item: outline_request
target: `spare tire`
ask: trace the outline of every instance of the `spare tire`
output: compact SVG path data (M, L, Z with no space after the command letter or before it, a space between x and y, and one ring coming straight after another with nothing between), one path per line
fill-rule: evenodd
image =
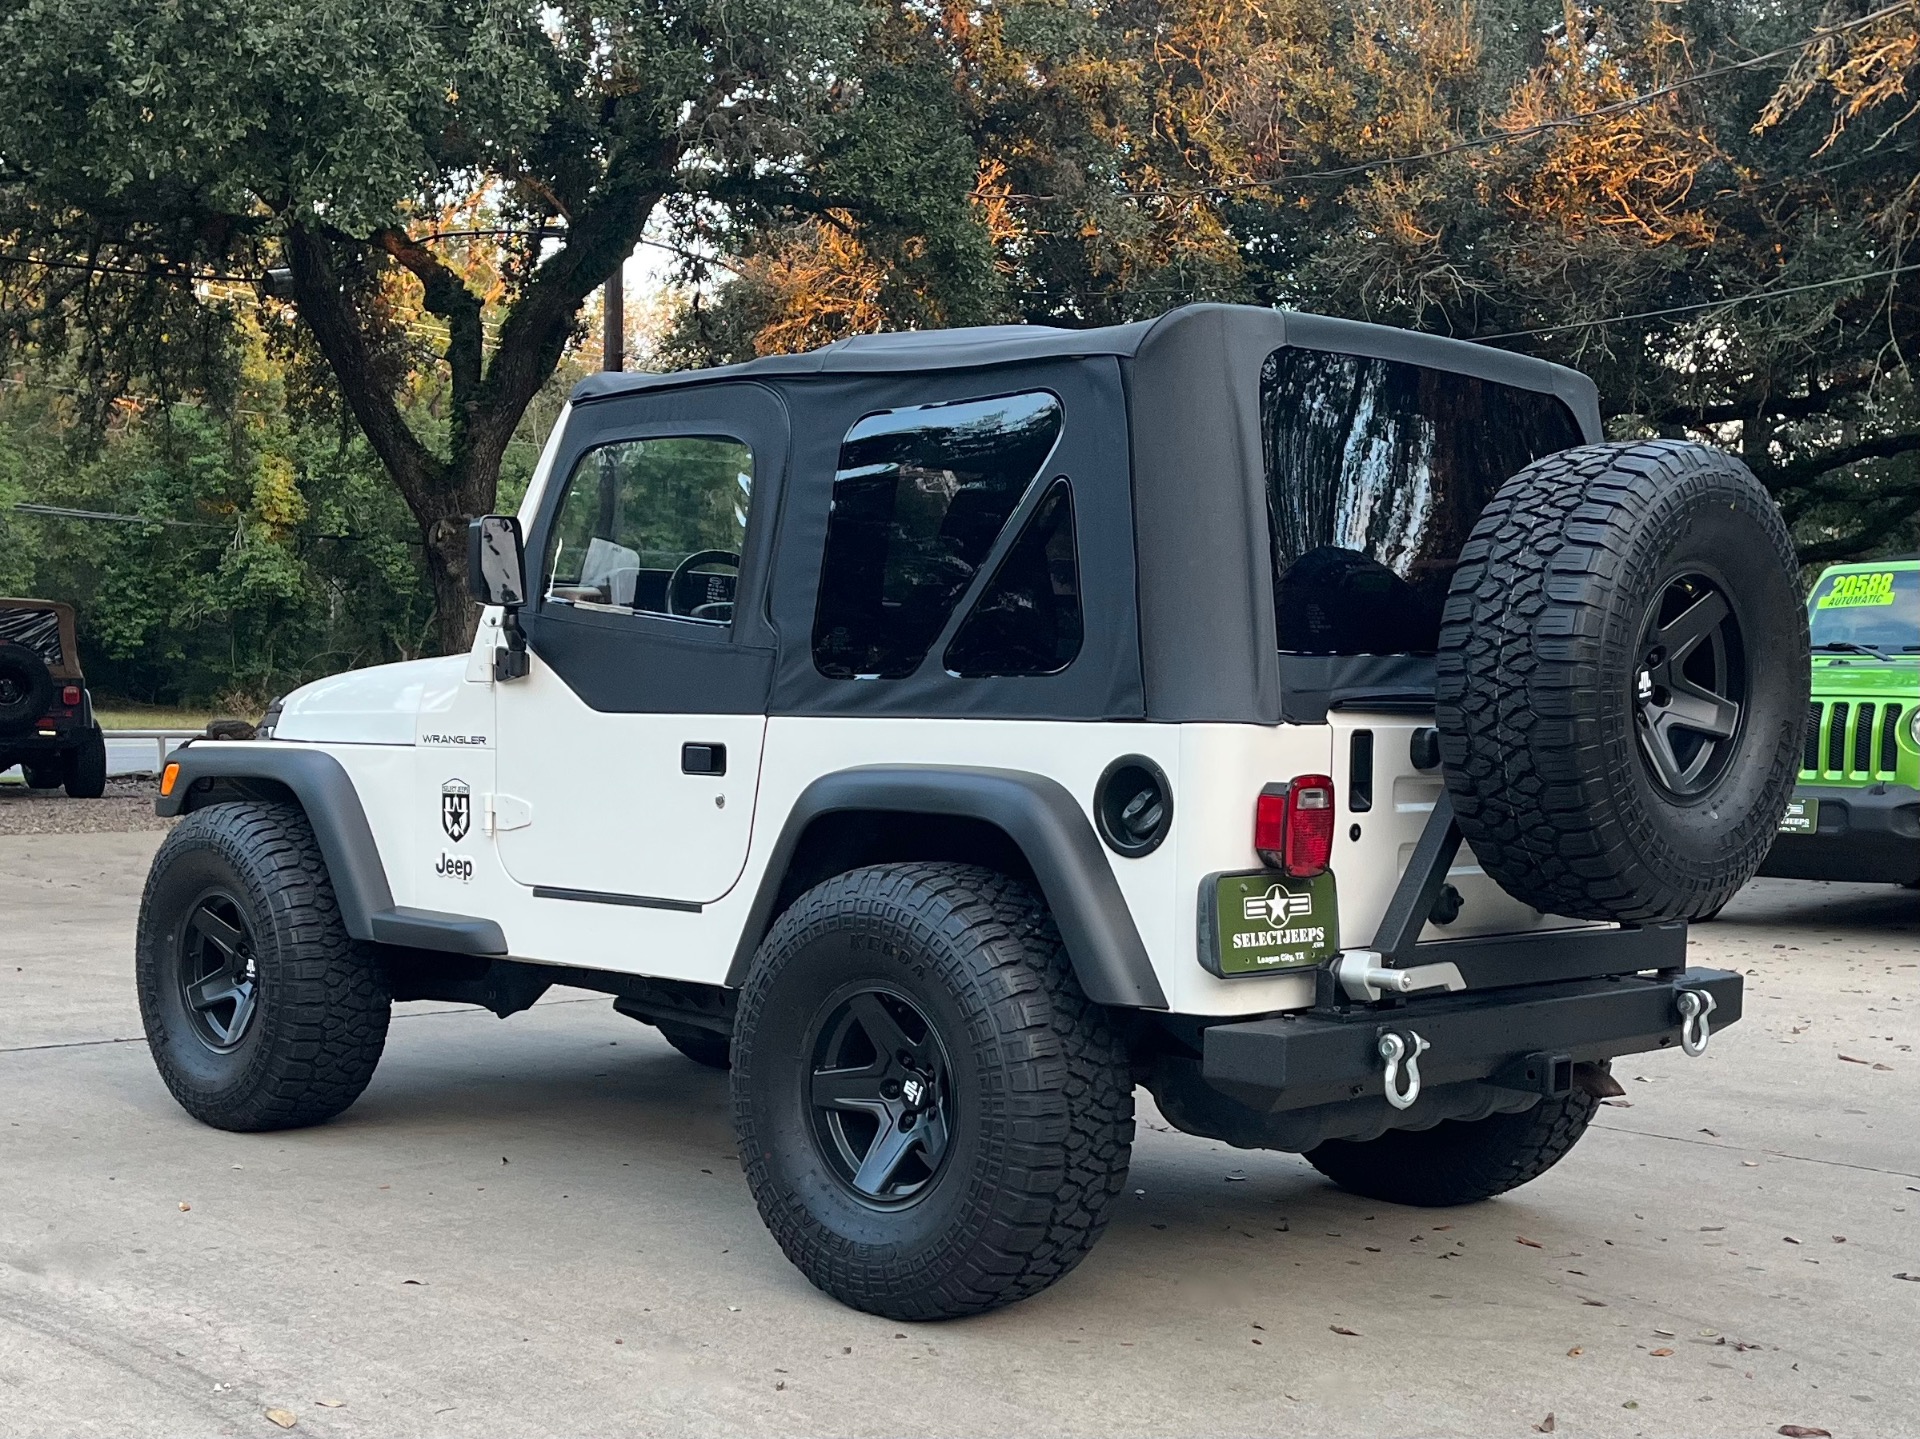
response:
M51 674L39 654L24 645L0 642L0 733L15 732L32 728L54 703L56 690Z
M1794 549L1779 511L1748 469L1727 454L1678 441L1573 448L1536 462L1507 481L1476 523L1450 586L1439 643L1437 715L1445 777L1462 833L1482 867L1509 893L1543 912L1596 920L1639 921L1702 917L1716 910L1753 876L1772 843L1797 773L1810 693L1809 641Z

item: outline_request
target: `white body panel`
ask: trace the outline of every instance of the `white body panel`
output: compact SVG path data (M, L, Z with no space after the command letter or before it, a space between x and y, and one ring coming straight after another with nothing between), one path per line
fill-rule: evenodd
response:
M1106 856L1173 1012L1239 1016L1311 1005L1313 975L1299 972L1219 979L1199 963L1197 897L1208 874L1259 868L1252 846L1253 804L1263 784L1313 772L1333 775L1341 807L1333 854L1343 948L1367 945L1441 789L1440 777L1413 768L1408 741L1420 722L1411 716L1336 714L1329 725L1296 726L832 717L601 714L588 708L536 658L527 679L496 685L487 661L499 637L497 612L487 613L470 657L387 666L311 685L288 699L277 738L324 744L347 770L367 812L396 904L496 920L515 958L708 983L723 981L787 816L810 782L839 770L874 764L985 766L1043 774L1065 786L1089 816L1100 773L1120 755L1145 754L1166 772L1174 795L1174 825L1166 843L1143 859ZM1453 924L1426 927L1430 941L1567 926L1506 896L1464 850L1449 876L1466 903ZM1349 742L1354 728L1374 731L1374 805L1367 813L1350 812ZM725 777L682 775L679 749L686 742L728 745ZM681 909L536 896L535 886L680 902Z
M1445 784L1439 769L1424 773L1413 766L1410 747L1414 732L1432 721L1403 715L1337 711L1330 716L1330 748L1339 812L1332 863L1339 885L1342 946L1349 949L1367 946ZM1459 916L1447 925L1427 924L1420 938L1425 942L1577 926L1582 922L1545 915L1511 896L1483 871L1469 847L1463 844L1447 876L1464 900ZM1360 814L1351 809L1354 788L1349 768L1352 732L1361 728L1373 732L1373 808Z
M495 760L498 791L531 806L531 823L497 831L503 868L519 883L688 902L714 902L735 885L747 858L765 718L749 715L602 713L589 708L547 667L536 662L526 679L495 687L498 748ZM683 773L682 746L724 744L727 772L721 776Z

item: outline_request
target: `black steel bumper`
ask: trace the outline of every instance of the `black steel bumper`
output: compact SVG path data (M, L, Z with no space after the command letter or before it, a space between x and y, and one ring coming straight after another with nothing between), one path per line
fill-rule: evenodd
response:
M1920 789L1892 784L1861 788L1799 786L1794 798L1819 801L1818 830L1814 835L1779 835L1759 872L1763 876L1798 879L1896 883L1920 881Z
M1212 1026L1204 1031L1201 1076L1207 1084L1253 1110L1271 1114L1377 1096L1383 1088L1382 1036L1390 1032L1427 1041L1418 1061L1423 1088L1478 1081L1539 1094L1563 1092L1571 1064L1681 1046L1680 991L1704 991L1715 1001L1708 1023L1714 1032L1741 1018L1743 982L1738 972L1692 968L1651 975L1621 975L1415 998L1393 1009L1356 1008L1345 1013L1308 1012Z

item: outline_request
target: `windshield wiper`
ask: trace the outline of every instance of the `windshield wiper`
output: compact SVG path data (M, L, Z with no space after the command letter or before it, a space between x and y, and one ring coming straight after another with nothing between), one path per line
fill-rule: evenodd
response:
M1811 647L1816 651L1842 652L1868 655L1891 662L1891 657L1875 646L1849 641L1828 641ZM1907 648L1920 649L1920 647L1908 647Z

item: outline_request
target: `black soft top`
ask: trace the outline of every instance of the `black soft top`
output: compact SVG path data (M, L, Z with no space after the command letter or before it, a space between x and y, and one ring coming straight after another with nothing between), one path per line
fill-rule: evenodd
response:
M571 395L577 401L734 378L796 377L814 374L877 374L991 367L1043 360L1103 356L1184 364L1218 358L1222 342L1237 350L1243 341L1265 354L1286 344L1394 360L1473 375L1496 382L1561 396L1585 426L1598 430L1597 392L1591 381L1572 369L1487 346L1352 320L1240 305L1192 304L1151 320L1081 330L1039 325L1008 325L860 335L799 354L766 356L738 364L682 372L599 372L577 383Z
M1277 644L1259 389L1264 360L1286 346L1406 363L1559 397L1588 443L1602 438L1593 382L1568 368L1489 347L1366 323L1244 306L1198 304L1147 321L1094 329L1009 326L857 336L809 352L684 373L598 373L575 386L577 445L588 444L604 400L657 394L676 410L701 406L700 389L719 381L752 381L793 398L795 467L766 644L780 655L771 703L776 712L833 712L1245 722L1312 722L1338 703L1369 704L1395 693L1415 704L1432 688L1432 657L1282 655ZM1092 436L1101 458L1080 457L1076 501L1090 627L1086 652L1060 676L1033 679L950 680L931 662L914 678L866 684L822 678L814 669L808 646L835 455L850 418L911 392L993 393L1001 379L1065 369L1087 376L1087 394L1070 402L1068 435ZM1110 559L1125 593L1094 594L1100 556ZM738 639L750 644L759 621L748 619Z

